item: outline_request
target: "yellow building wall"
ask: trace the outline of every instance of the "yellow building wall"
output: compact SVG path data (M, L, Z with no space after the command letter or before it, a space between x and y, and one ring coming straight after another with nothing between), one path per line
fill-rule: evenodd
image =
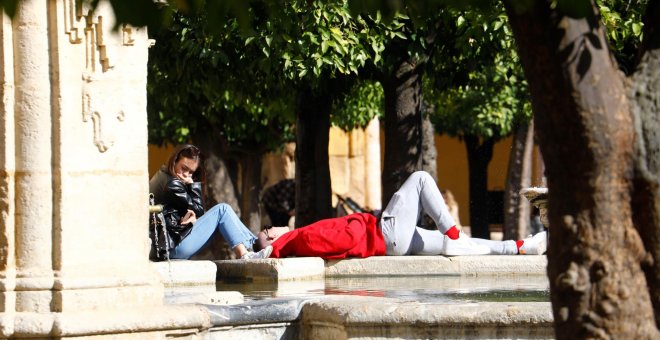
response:
M464 144L457 139L442 135L436 135L435 140L437 152L437 174L438 186L442 189L449 189L458 203L459 209L460 224L469 225L469 212L468 208L469 196L468 185L469 181L467 155Z
M332 193L347 196L351 196L350 191L351 187L350 154L350 138L349 133L345 132L339 128L335 127L331 127L329 134L328 152L330 173L331 177L331 187ZM337 203L337 198L334 194L332 197L332 204L334 207ZM359 204L364 204L363 202L359 202Z
M148 162L148 169L150 178L157 172L161 165L165 164L169 158L170 154L174 151L174 146L170 145L161 146L150 144L148 146L148 153L149 157Z
M508 165L511 147L512 147L512 136L499 141L494 147L493 157L488 168L488 189L490 190L503 191L505 188L508 169Z
M451 191L455 198L459 206L459 213L461 225L470 225L469 214L469 179L467 154L465 143L457 138L452 138L445 135L436 135L438 184L441 189L447 189ZM509 155L512 143L512 138L510 137L500 141L494 145L493 156L488 168L488 190L504 190L506 183Z

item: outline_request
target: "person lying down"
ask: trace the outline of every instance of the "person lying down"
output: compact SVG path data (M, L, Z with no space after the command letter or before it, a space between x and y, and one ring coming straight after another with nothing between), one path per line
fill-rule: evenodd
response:
M280 258L293 256L304 257L320 257L328 259L390 255L445 255L449 256L468 255L513 255L518 254L539 255L544 253L547 247L547 235L545 231L522 240L494 241L469 237L457 228L432 177L427 172L419 171L410 175L399 190L393 196L379 219L368 213L355 213L347 216L322 220L301 228L291 230L287 227L269 227L260 232L254 245L255 251L272 246L271 258ZM417 227L416 224L422 212L426 212L436 223L438 230L428 230Z

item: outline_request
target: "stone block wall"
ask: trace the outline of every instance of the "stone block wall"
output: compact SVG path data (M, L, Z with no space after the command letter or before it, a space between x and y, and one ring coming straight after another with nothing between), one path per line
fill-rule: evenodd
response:
M332 193L351 198L361 206L370 209L381 209L381 185L380 180L381 174L379 121L374 118L365 129L358 128L347 132L335 127L331 128L329 146L329 159L332 182ZM333 196L333 205L337 205L337 198Z

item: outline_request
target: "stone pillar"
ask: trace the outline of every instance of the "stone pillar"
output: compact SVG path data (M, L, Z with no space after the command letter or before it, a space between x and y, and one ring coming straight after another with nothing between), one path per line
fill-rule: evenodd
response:
M53 204L53 180L51 167L52 155L50 146L52 133L50 100L51 100L49 57L48 22L47 3L39 0L19 1L16 16L13 20L13 32L15 95L14 113L15 117L15 193L16 291L16 312L48 312L50 308L54 275L52 270Z
M372 210L378 210L382 209L381 196L382 198L381 175L381 159L380 128L378 118L373 118L365 130L365 189L365 207Z
M131 333L136 337L160 338L167 334L180 335L197 333L209 326L209 315L195 307L163 306L163 289L158 276L148 261L149 242L147 230L148 185L146 99L146 70L149 42L145 29L122 27L113 32L114 18L109 4L103 0L94 14L81 7L77 0L22 0L12 26L2 24L2 105L0 167L0 192L4 193L0 206L0 252L8 255L0 258L0 337L69 337ZM16 279L13 287L13 266Z
M14 93L12 24L7 16L3 14L0 18L0 37L1 41L0 50L0 227L0 313L15 311L15 241L14 237L15 223L15 211L14 207L15 193L15 166L14 153L15 145L13 101Z

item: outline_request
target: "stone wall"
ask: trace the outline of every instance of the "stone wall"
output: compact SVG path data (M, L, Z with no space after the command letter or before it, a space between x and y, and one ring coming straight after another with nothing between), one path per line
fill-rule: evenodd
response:
M379 121L374 118L365 129L357 128L351 131L347 132L335 127L331 128L329 146L329 159L333 193L345 197L349 197L361 206L370 210L381 209L381 158ZM337 205L337 197L333 196L333 205Z

